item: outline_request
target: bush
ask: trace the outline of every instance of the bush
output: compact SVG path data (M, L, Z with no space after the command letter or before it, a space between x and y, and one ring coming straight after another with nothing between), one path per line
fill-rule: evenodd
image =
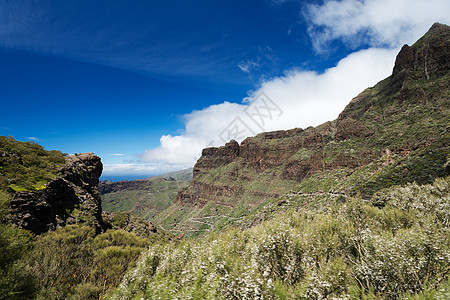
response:
M435 228L428 229L418 229L399 232L396 237L372 237L367 239L366 246L366 252L360 263L355 268L355 273L364 288L368 289L373 288L376 293L394 299L404 292L415 293L423 291L426 285L436 278L438 274L444 274L447 268L450 264L450 256L448 250L448 244L444 235Z
M27 231L15 228L10 225L3 223L5 213L7 212L9 203L9 195L0 190L0 278L0 299L28 299L36 293L36 285L27 267L22 258L28 254L32 247L32 237Z
M345 203L331 199L325 209L305 206L292 205L293 209L278 214L271 220L246 230L231 228L221 234L213 234L202 239L192 239L178 244L154 245L141 257L136 268L127 274L120 285L110 296L114 299L171 299L175 298L196 299L344 299L352 298L371 299L398 298L408 294L434 294L429 288L447 280L450 261L448 226L447 218L450 214L448 203L450 178L436 180L433 185L418 186L414 184L389 189L379 193L385 203L383 208L377 208L359 199L348 198ZM298 198L299 203L304 203L304 198ZM289 201L293 203L296 199L292 196Z
M88 294L96 299L110 288L117 286L124 274L129 268L133 267L141 252L147 248L150 242L131 233L120 230L110 230L105 233L96 236L93 228L86 226L70 225L39 237L36 241L34 249L29 257L28 262L41 288L40 294L43 299L61 299L69 296L75 299L90 299L84 297Z

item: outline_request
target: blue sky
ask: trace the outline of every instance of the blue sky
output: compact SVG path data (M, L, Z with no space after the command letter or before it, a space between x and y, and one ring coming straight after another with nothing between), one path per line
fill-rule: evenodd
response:
M333 119L358 92L390 74L397 50L402 44L415 42L436 20L448 24L449 1L364 0L322 1L277 0L227 1L55 1L22 1L0 0L0 98L1 104L0 135L10 135L21 141L34 140L48 149L58 149L67 153L93 152L100 156L105 166L104 176L134 177L138 178L192 166L203 147L222 144L227 138L223 134L232 124L248 130L241 137L263 131L315 125ZM265 120L264 124L256 124L248 112L262 104L261 92L278 108L277 114Z

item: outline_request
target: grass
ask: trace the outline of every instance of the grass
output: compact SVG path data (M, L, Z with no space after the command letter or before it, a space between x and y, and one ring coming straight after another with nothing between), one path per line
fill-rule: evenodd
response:
M58 170L65 162L65 155L59 151L47 151L41 146L33 142L20 142L11 137L0 136L0 189L9 189L10 192L39 190L44 188L44 184L56 177Z

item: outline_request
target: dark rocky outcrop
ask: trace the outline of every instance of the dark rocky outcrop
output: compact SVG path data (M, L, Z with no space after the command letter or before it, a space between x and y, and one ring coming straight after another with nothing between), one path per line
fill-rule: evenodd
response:
M405 44L397 56L393 70L393 76L397 76L400 72L405 71L412 71L414 68L414 55L412 50L410 46L406 44Z
M82 223L87 223L95 228L98 233L104 230L104 225L101 215L101 199L97 187L103 167L100 158L92 153L84 153L67 156L66 163L59 171L59 175L55 178L46 184L43 190L27 192L17 192L11 202L11 220L20 227L31 231L36 234L44 233L45 232L67 224Z
M216 202L221 202L220 200L223 198L228 199L232 198L237 195L241 191L233 187L221 185L216 185L197 181L193 179L192 185L188 188L180 190L176 198L175 203L181 204L185 204L202 207L206 204L212 199Z
M122 191L141 190L151 190L151 185L149 180L145 179L138 179L140 180L135 180L127 181L127 180L115 182L105 180L100 182L98 186L99 191L101 195Z

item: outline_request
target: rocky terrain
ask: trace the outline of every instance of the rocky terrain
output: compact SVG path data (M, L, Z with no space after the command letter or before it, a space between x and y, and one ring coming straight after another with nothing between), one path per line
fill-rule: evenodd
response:
M63 157L64 162L57 166L48 176L52 178L44 182L39 178L39 186L35 188L25 189L14 184L8 188L13 196L9 204L10 209L6 219L20 228L26 229L35 234L40 234L70 225L87 225L95 230L96 234L104 233L108 228L119 229L124 229L144 237L151 236L157 230L149 220L145 221L137 216L128 213L102 212L102 201L99 191L99 181L103 168L100 157L92 153L82 153ZM23 164L24 155L15 153L3 152L2 166L6 169L11 166L12 160L16 163ZM27 143L18 142L11 140L7 142L19 145ZM30 147L41 147L31 143ZM14 173L8 176L15 176Z
M92 153L84 153L67 156L66 159L67 163L60 169L58 176L46 184L44 189L36 191L20 191L15 194L11 204L11 214L15 223L22 228L26 229L38 234L64 226L67 224L74 224L78 222L87 222L99 232L105 230L105 225L102 220L101 213L101 200L97 187L103 167L100 158Z
M67 155L57 151L48 151L36 143L15 141L12 137L0 137L0 295L16 299L156 299L192 298L197 299L411 299L447 299L450 288L448 277L450 258L449 226L450 162L450 27L437 23L412 46L405 45L397 56L392 75L353 98L337 119L315 127L262 133L241 142L231 141L220 147L206 148L192 170L193 179L190 185L186 172L136 181L98 182L103 167L99 157L91 153Z
M153 243L168 243L176 237L168 232L159 232L152 223L127 212L102 213L102 201L98 188L103 166L100 158L92 153L69 155L56 151L48 151L36 143L16 141L13 137L0 136L0 251L0 299L98 299L110 289L115 287L128 269L134 266L141 252Z

